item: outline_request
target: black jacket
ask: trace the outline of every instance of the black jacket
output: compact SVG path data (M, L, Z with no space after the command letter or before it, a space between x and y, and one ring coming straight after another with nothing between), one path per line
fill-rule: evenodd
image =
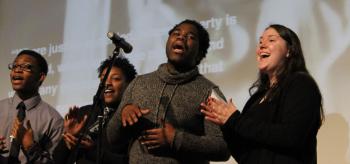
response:
M103 135L102 136L102 142L101 163L104 164L127 163L128 160L127 155L127 150L123 151L115 152L113 148L108 145L105 138L105 126L102 131ZM53 155L54 160L56 164L66 164L71 157L73 153L67 148L65 143L63 139L62 139L55 149ZM80 149L79 148L76 162L78 164L92 164L96 163L97 149L96 147L90 150ZM90 114L92 110L92 105L86 105L88 106L84 106L79 109L78 118L82 118L86 114ZM93 135L91 136L96 145L99 139L97 135ZM88 124L87 124L90 128L91 124L95 123L97 119L96 118L92 118L92 123ZM109 113L109 117L107 121L108 122L110 118L113 114L115 112Z
M265 93L256 93L247 102L241 114L238 111L233 114L222 128L225 139L228 143L232 155L238 163L243 164L317 164L316 149L316 137L319 127L320 118L321 96L317 86L313 79L309 75L302 73L296 73L289 78L283 86L279 96L274 97L270 100L259 103Z

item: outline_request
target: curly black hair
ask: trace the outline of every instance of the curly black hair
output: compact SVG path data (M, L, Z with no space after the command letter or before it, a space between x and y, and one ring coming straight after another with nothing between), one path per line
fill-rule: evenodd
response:
M198 22L194 20L191 20L187 19L177 24L168 32L169 36L176 28L182 24L190 24L196 27L197 31L198 31L199 43L199 61L196 61L196 65L198 65L201 61L202 59L206 57L207 51L210 45L210 39L209 34L205 28Z
M97 71L98 71L98 77L100 77L104 69L108 67L111 63L113 63L113 67L117 67L121 69L123 73L126 78L126 82L130 82L136 77L137 73L135 69L134 65L131 64L128 59L123 57L119 57L115 58L114 63L111 57L110 57L108 58L102 62L101 63Z

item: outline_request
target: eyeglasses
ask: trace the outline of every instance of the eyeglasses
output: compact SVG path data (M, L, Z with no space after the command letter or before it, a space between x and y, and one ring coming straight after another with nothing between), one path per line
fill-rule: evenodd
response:
M19 68L20 72L21 71L31 72L33 69L33 65L32 65L28 63L20 64L11 63L9 64L8 65L8 69L13 71Z

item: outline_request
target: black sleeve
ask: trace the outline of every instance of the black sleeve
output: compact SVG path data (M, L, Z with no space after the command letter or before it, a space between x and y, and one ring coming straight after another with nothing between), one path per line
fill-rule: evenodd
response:
M71 158L72 151L67 147L65 142L63 138L62 138L54 150L53 155L52 154L54 163L57 164L63 164L68 162L69 158ZM87 105L79 108L78 117L78 119L83 119L83 117L86 113L87 114L91 113L92 105Z
M293 78L289 85L284 91L283 98L280 103L279 110L281 112L279 117L281 117L278 123L263 122L252 119L253 118L236 115L231 116L230 120L224 126L226 133L235 133L229 135L238 135L242 138L247 139L258 144L268 145L283 148L299 148L304 145L307 137L312 133L318 129L318 123L320 115L321 97L317 86L313 79L307 75L301 75L299 74Z
M120 146L114 145L113 146L108 144L106 137L106 132L104 128L102 139L102 143L101 148L102 150L100 159L102 160L101 163L106 164L112 164L116 163L121 164L127 164L128 162L127 147L123 147L125 148L123 150ZM94 140L96 146L92 149L89 150L84 153L86 153L85 156L89 161L96 161L96 157L98 153L97 151L97 147L96 147L99 141L98 139ZM118 150L114 149L118 146Z
M240 158L242 149L244 149L244 145L242 144L241 137L240 139L236 132L235 134L234 131L233 126L230 125L234 125L237 118L238 119L240 117L240 113L241 112L237 111L236 112L232 114L225 124L222 127L221 125L221 129L223 133L224 138L230 151L230 152L234 159L238 160L236 161L241 161L239 160Z
M106 150L103 152L103 156L102 158L103 162L101 163L107 164L111 164L115 163L122 164L127 164L128 162L128 158L127 154L120 154L114 153L108 150Z
M62 138L61 141L59 143L56 147L53 153L53 159L56 164L67 163L71 151L67 148L64 140Z
M26 151L22 149L26 157L29 164L33 163L38 162L45 164L49 164L53 163L52 155L50 153L46 148L47 143L50 142L50 138L46 135L44 135L40 140L39 142L34 142L34 144Z

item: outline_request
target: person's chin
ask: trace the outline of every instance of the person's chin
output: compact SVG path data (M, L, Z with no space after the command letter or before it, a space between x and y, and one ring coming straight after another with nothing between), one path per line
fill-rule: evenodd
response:
M24 90L24 86L22 85L16 85L12 84L12 87L14 91L20 91Z
M104 100L107 106L109 106L115 104L117 102L116 98L110 97L105 97L105 100Z
M176 57L171 58L167 61L170 61L168 62L174 65L182 65L184 63L182 58L178 56Z
M105 97L104 99L105 103L109 103L113 101L111 97Z
M265 65L258 65L258 67L259 71L264 72L267 70L267 66Z
M180 60L185 56L185 52L174 52L172 51L169 57L170 59L175 60Z
M109 102L105 102L105 104L107 107L114 108L116 109L118 106L118 102L116 101L107 101Z

